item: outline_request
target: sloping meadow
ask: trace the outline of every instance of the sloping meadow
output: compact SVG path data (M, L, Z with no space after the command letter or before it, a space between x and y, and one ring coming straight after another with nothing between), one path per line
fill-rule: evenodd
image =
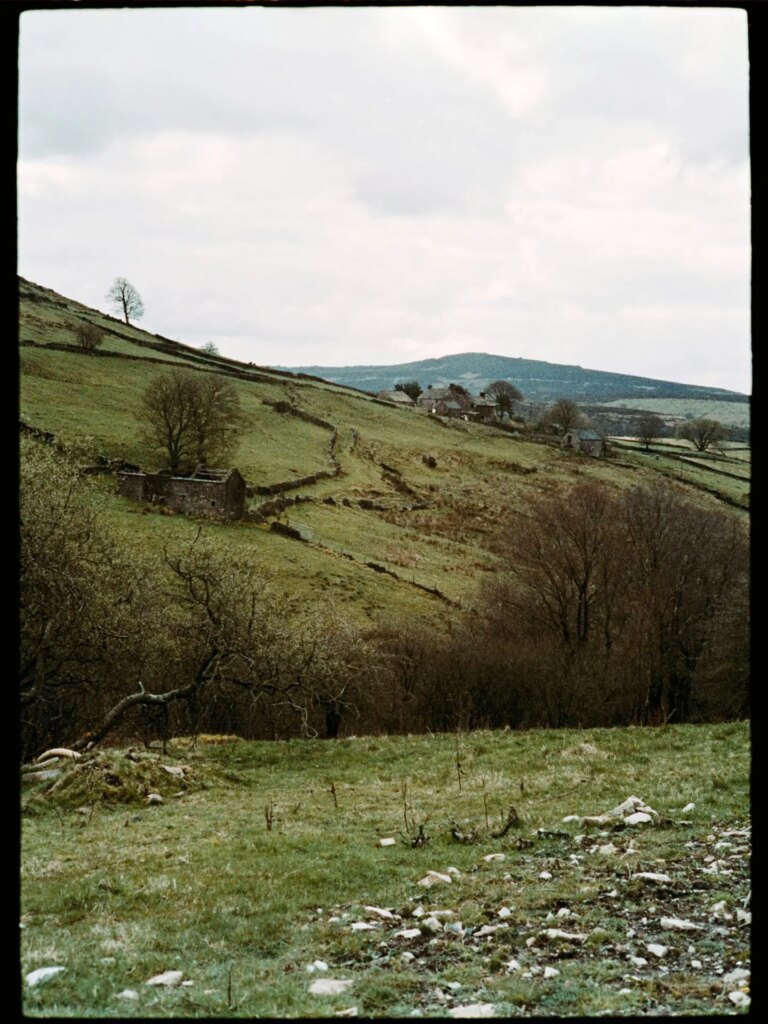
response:
M117 748L65 761L57 777L23 784L21 953L23 1008L27 1016L196 1017L730 1015L749 1006L750 880L749 730L745 722L710 726L476 733L263 743L211 736L174 740L167 751Z

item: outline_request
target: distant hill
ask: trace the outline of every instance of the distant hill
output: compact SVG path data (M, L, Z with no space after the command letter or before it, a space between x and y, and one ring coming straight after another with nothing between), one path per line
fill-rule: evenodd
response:
M417 380L424 390L429 385L444 386L452 382L461 384L476 394L495 380L508 380L521 390L526 399L533 401L549 401L562 397L585 403L597 403L623 399L632 400L642 398L681 398L744 402L748 396L733 391L589 369L580 366L559 364L536 360L479 353L466 353L387 366L307 367L283 368L324 378L329 381L375 393L393 387L396 383Z

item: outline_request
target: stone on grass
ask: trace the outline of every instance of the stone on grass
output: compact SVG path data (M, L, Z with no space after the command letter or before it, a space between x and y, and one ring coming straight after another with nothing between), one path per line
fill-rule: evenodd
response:
M614 844L609 842L608 844L605 844L598 847L596 853L606 856L612 855L617 853L618 851Z
M183 978L183 971L173 971L164 972L149 979L145 984L150 986L169 987L174 987L179 986Z
M700 926L690 921L672 917L662 917L660 920L661 927L666 930L688 931L695 930L700 930Z
M736 913L736 918L739 923L744 924L751 924L752 916L750 911L744 910L740 908L737 908Z
M694 802L689 802L686 806L682 808L681 813L685 814L694 811L696 806Z
M443 926L434 916L429 916L421 922L420 928L424 933L428 932L432 934L437 934L443 930Z
M392 837L385 837L379 839L378 844L379 847L390 847L396 845L396 840Z
M738 985L749 980L750 976L750 971L743 968L735 968L723 976L722 981L725 985Z
M538 877L542 880L549 880L553 877L551 872L545 870L540 872Z
M136 990L130 989L125 989L117 994L117 998L121 998L136 1001L139 999L139 994Z
M447 922L444 927L444 931L449 934L455 934L461 936L464 934L465 930L460 921Z
M149 793L146 798L146 804L151 805L160 805L164 803L164 799L160 794L156 793Z
M540 936L548 940L558 941L584 942L586 935L579 933L571 933L555 928L549 928Z
M493 853L484 856L483 859L486 862L491 862L498 861L500 862L505 860L505 853Z
M624 823L628 825L647 824L653 821L651 815L645 812L636 812L629 815L623 819Z
M355 922L350 925L350 929L353 931L375 930L376 925L366 922Z
M557 977L560 973L558 969L548 966L544 968L543 975L545 979L549 979Z
M409 951L404 951L401 955L401 960L405 963L409 963L415 960L415 954Z
M637 872L632 874L631 878L659 883L671 883L671 878L667 874L650 872Z
M510 973L517 972L520 968L520 964L518 960L512 959L505 964L506 971Z
M647 966L648 962L646 958L638 956L630 956L629 960L634 966L638 967L642 967Z
M358 1008L353 1006L345 1009L334 1012L334 1016L339 1017L358 1017Z
M510 908L504 906L499 909L497 913L498 917L504 919L508 918L512 916L512 912Z
M729 1000L736 1006L740 1008L749 1006L751 1002L750 996L746 993L740 990L736 990L728 993Z
M658 958L662 958L666 956L668 952L668 947L661 944L651 943L646 946L646 950Z
M400 920L399 916L384 908L380 908L373 906L364 906L364 910L381 918L391 920Z
M352 985L354 981L347 979L324 979L315 980L310 986L309 990L310 994L321 995L334 995L342 993Z
M305 970L309 973L313 973L317 971L324 972L328 970L328 964L324 961L317 959L313 963L306 965Z
M446 870L447 874L457 877L461 877L461 871L454 866L449 866Z
M408 940L421 937L422 933L420 928L407 928L394 933L395 937L399 937Z
M29 987L34 987L49 980L67 969L63 966L51 966L39 968L28 973L25 977L26 982Z
M184 770L181 766L176 766L162 765L163 770L167 772L170 775L179 778L184 778Z
M456 1007L448 1011L449 1016L453 1018L489 1018L495 1016L495 1008L493 1004L487 1003L478 1003L465 1006Z
M434 871L429 871L425 877L421 879L418 883L421 886L429 888L437 884L452 883L452 878L450 874L444 874Z

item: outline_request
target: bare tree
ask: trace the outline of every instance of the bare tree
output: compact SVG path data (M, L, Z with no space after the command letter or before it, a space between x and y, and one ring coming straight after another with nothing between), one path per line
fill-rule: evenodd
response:
M493 382L485 389L485 393L496 400L497 406L500 413L505 413L511 417L515 402L522 400L523 396L519 389L509 382L504 380L498 380Z
M639 439L643 444L646 451L648 451L650 445L653 440L661 436L661 431L663 428L663 422L660 417L652 413L648 412L641 415L638 420L637 429L637 435Z
M699 418L680 424L676 432L678 437L691 441L697 451L704 452L711 447L716 447L719 442L728 438L730 432L718 421L706 418Z
M82 322L76 329L76 336L78 343L83 350L87 352L93 352L104 341L103 334L96 325L89 322Z
M176 369L154 379L144 393L137 415L142 427L142 437L153 449L161 451L167 460L168 467L173 474L192 468L192 463L202 464L225 459L234 449L243 420L238 394L232 382L214 375L200 374L182 369Z
M125 323L129 324L131 318L140 319L144 314L144 308L142 300L138 292L132 284L123 277L117 277L106 295L116 310L123 316Z
M561 398L545 409L540 421L541 425L555 428L559 434L565 434L578 427L586 426L588 422L576 403L569 399Z

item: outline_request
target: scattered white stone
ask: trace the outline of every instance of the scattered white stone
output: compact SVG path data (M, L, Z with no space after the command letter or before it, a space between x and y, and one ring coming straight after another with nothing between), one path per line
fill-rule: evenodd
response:
M734 985L738 985L749 980L750 976L750 971L743 968L735 968L723 976L722 980L724 984L729 986Z
M386 837L384 838L380 838L378 842L378 847L388 847L395 846L396 842L395 838L391 837Z
M425 913L423 906L419 905L412 911L412 916L416 918L424 917Z
M449 885L452 881L452 878L450 874L444 874L434 871L429 871L427 875L418 882L419 885L428 888L438 884L448 883Z
M660 920L661 927L666 930L688 931L695 930L700 930L700 926L690 921L672 917L662 917Z
M166 971L149 979L145 984L152 986L173 987L180 985L183 978L183 971Z
M305 970L309 973L314 973L315 971L319 971L324 972L328 970L328 964L324 961L320 960L316 960L311 964L307 964Z
M615 854L619 851L614 844L609 842L608 844L605 844L598 847L596 853L607 856Z
M462 984L457 982L449 982L446 987L454 991L462 988Z
M539 873L539 879L544 880L549 880L553 877L551 872L545 870Z
M557 928L547 928L542 936L549 940L555 940L579 942L584 942L586 935L579 933L570 933Z
M751 924L752 916L751 911L747 911L737 907L736 914L736 918L739 923L747 924Z
M694 811L696 806L694 802L689 802L686 806L682 808L681 813L685 814Z
M562 818L562 823L578 822L582 819L577 815L568 815Z
M116 957L102 957L99 962L106 965L110 965L116 963Z
M373 906L364 906L364 910L381 918L389 920L400 920L399 916L384 908L380 908Z
M479 1003L455 1008L448 1011L448 1015L454 1018L489 1018L495 1016L495 1008L493 1004L487 1003Z
M432 916L428 916L421 924L421 930L429 932L434 935L443 931L443 926L437 919Z
M568 917L572 915L572 911L566 907L561 907L557 912L557 918L564 918Z
M544 968L543 975L545 979L549 979L557 977L560 973L558 969L548 966Z
M28 973L25 977L26 982L29 987L34 987L49 980L67 969L63 966L52 966L39 968Z
M667 883L671 882L671 877L663 873L643 872L637 872L630 876L634 879L639 879L659 883Z
M647 945L646 948L649 952L658 958L662 958L666 956L669 950L666 946L659 944L652 943Z
M649 813L639 811L629 815L623 819L625 824L629 825L633 825L650 823L654 820Z
M732 919L732 915L728 909L728 905L726 900L721 900L710 906L710 913L713 917L727 920Z
M328 919L328 923L342 923L342 918L338 916L332 916Z
M503 906L497 913L498 917L504 919L508 918L512 916L512 912L510 908Z
M750 996L746 993L740 990L736 990L727 994L729 999L736 1007L748 1007L751 1002Z
M321 995L334 995L342 993L353 984L353 980L341 979L318 979L311 984L309 990L310 994Z
M411 928L409 929L403 929L395 933L395 937L399 937L408 940L420 937L422 934L420 928Z
M444 927L444 932L451 934L456 934L460 936L464 934L465 930L460 921L446 923Z
M130 989L125 989L117 994L117 998L121 998L136 1001L139 999L139 994L136 990Z
M444 993L441 988L437 987L430 993L438 1002L442 1003L446 1003L446 997Z
M474 933L474 937L482 937L493 934L498 930L500 926L494 925L484 925Z
M350 929L353 931L357 931L374 930L377 926L373 924L366 922L355 922L350 925Z
M634 966L638 967L642 967L647 966L648 962L646 958L638 956L630 956L629 960Z
M498 861L500 862L505 860L505 853L493 853L484 856L483 859L486 862L491 862Z
M343 1010L335 1011L333 1016L340 1017L358 1017L358 1008L353 1006Z
M631 989L627 988L624 988L619 990L618 994L623 995L628 995L633 994Z
M181 766L176 766L162 765L161 767L170 775L174 777L180 778L184 779L184 770Z
M607 898L614 898L618 897L619 893L617 889L612 889L612 890L605 894Z
M145 802L149 805L160 805L164 803L164 799L160 794L154 793L150 793L147 797Z
M457 877L461 877L461 871L454 866L449 866L446 870L447 874Z
M409 963L415 960L415 956L412 952L408 951L401 952L401 960L405 963Z
M701 961L697 959L692 959L691 962L691 966L695 969L701 969L703 965Z
M518 971L520 968L520 964L518 960L514 959L508 961L505 966L508 973L512 973Z
M194 985L194 981L190 980L184 980L186 981L182 981L181 986L184 987L193 987Z

